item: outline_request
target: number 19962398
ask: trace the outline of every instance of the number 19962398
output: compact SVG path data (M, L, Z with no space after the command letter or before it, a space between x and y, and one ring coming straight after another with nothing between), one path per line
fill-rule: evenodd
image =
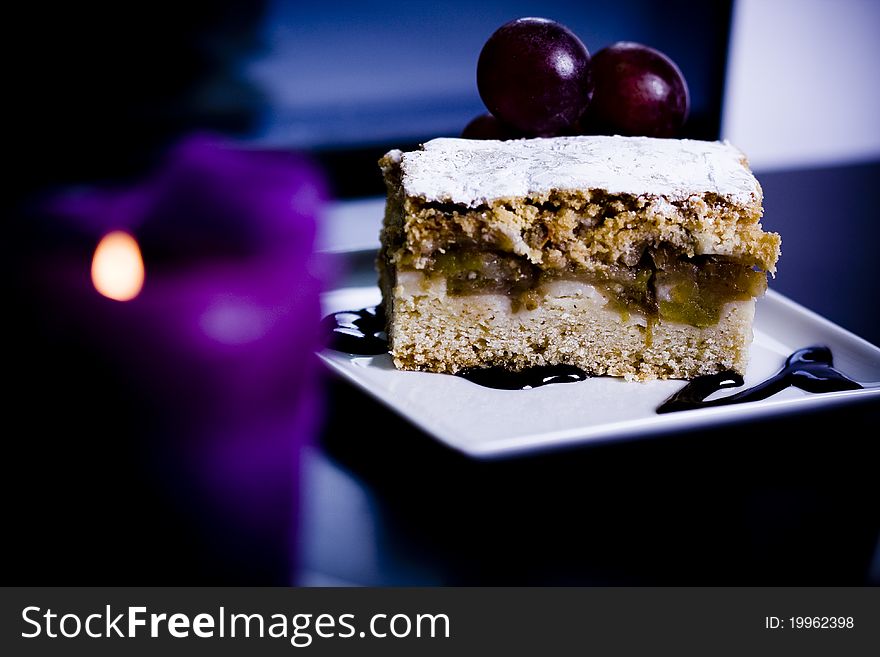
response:
M831 616L818 616L812 617L794 616L789 618L791 629L852 629L854 626L854 618L851 616L841 616L837 617Z

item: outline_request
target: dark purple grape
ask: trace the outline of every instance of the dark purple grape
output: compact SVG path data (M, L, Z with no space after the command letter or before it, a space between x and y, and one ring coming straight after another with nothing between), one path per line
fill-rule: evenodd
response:
M689 106L689 95L687 85L681 72L674 62L661 52L637 43L619 42L601 50L593 57L591 67L593 87L593 95L588 115L588 130L606 134L637 135L660 137L671 137L677 134L687 117Z
M485 113L476 117L470 121L461 133L461 137L467 139L481 139L504 140L519 138L523 136L520 132L501 122L495 117L489 113Z
M519 18L500 27L488 40L480 53L477 69L477 83L480 95L490 112L502 122L530 135L549 136L559 133L580 117L588 105L590 97L590 56L584 44L565 26L545 18Z

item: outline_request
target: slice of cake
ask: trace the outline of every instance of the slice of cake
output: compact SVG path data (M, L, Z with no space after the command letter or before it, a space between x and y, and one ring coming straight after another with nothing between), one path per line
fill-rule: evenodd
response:
M390 151L380 162L388 190L379 266L391 355L397 368L453 373L464 368L498 366L516 370L532 366L572 364L594 375L622 376L631 379L688 378L729 369L743 373L747 363L756 298L766 290L766 272L774 273L780 249L780 236L761 230L762 192L742 153L729 143L635 137L584 136L506 141L435 139L413 152Z

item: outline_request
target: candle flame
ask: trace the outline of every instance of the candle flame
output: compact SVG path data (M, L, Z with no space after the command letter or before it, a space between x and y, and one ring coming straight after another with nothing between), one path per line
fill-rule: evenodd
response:
M97 291L104 296L117 301L128 301L135 298L143 287L145 275L144 264L138 244L133 236L123 231L113 231L104 236L97 246L92 260L91 275L93 283Z

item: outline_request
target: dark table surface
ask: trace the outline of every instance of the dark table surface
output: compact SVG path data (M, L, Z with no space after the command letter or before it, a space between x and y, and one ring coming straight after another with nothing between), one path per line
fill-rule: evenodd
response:
M328 411L323 433L304 459L300 582L305 584L430 585L584 584L589 585L791 585L880 583L876 553L880 523L878 500L878 403L862 404L839 409L494 462L473 461L446 448L345 382L328 377ZM871 200L880 182L880 163L758 174L765 192L765 228L783 234L783 253L773 288L876 344L880 343L876 244L880 243L880 211Z

